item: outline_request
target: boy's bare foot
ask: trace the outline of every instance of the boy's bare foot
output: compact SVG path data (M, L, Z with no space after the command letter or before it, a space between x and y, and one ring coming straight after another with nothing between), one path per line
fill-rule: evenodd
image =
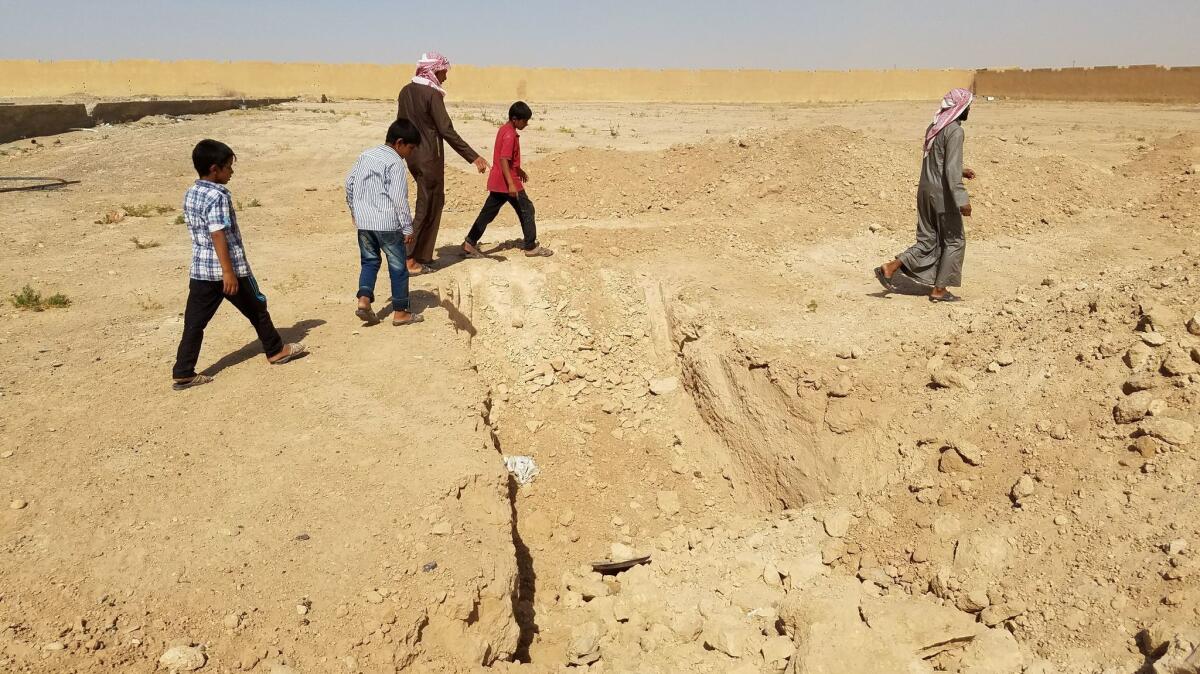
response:
M424 316L419 314L414 314L408 311L394 311L392 322L393 326L399 326L410 325L416 323L424 322Z
M300 357L306 353L306 347L301 343L290 343L284 345L284 348L276 355L269 357L270 364L283 364Z
M462 245L462 250L464 257L473 258L481 258L486 256L479 250L477 246L473 245L468 242L464 241Z
M213 381L213 377L199 374L192 377L186 378L178 378L174 379L173 390L181 390L209 383Z
M553 250L552 250L540 245L523 253L527 257L548 257L554 254Z

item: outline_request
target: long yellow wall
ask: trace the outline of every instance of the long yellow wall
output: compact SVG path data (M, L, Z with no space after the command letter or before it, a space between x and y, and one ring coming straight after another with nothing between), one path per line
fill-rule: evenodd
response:
M523 99L546 102L583 101L714 102L834 102L864 100L910 100L938 98L951 88L972 86L975 74L972 70L874 71L773 71L538 69L454 66L447 84L455 101L489 101ZM280 97L325 95L335 98L392 99L413 74L412 65L327 64L189 61L15 61L0 61L0 96L45 98L84 95L100 97L160 96L165 97Z
M1167 103L1200 103L1200 67L1167 68L1152 65L1144 66L1022 70L981 70L976 75L977 94L990 96L1037 100L1121 101Z

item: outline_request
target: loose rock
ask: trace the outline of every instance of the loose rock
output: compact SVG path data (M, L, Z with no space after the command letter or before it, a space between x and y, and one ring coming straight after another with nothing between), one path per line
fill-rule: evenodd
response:
M188 672L198 670L204 666L207 659L205 655L199 648L188 646L176 646L164 652L159 659L159 665L169 671L176 672Z
M1195 428L1189 423L1181 420L1164 417L1148 417L1141 422L1138 429L1142 434L1151 436L1169 444L1177 446L1187 445L1192 440Z

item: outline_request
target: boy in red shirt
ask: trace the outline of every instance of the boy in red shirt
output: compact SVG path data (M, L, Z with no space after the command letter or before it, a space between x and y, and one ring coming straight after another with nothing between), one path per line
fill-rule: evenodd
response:
M527 173L521 167L520 142L518 131L525 129L532 116L532 111L526 103L519 101L510 106L509 122L500 127L496 137L493 164L488 181L489 196L462 246L463 254L468 257L483 257L477 246L487 227L495 218L505 203L511 204L518 215L523 233L522 248L526 257L547 257L553 255L553 251L537 243L534 205L525 192L523 183L529 180Z

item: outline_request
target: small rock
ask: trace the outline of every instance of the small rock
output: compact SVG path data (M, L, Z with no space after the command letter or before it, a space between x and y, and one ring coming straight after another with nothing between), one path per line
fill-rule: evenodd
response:
M1152 437L1148 435L1141 435L1136 438L1133 444L1133 448L1138 454L1144 458L1152 458L1157 454L1158 442Z
M574 522L575 518L574 512L570 510L561 512L557 520L559 525L565 527L570 526Z
M1173 351L1167 356L1162 365L1162 371L1165 375L1173 377L1195 374L1200 371L1194 361L1187 355L1177 351Z
M849 511L844 509L839 509L827 514L824 518L823 523L824 529L828 535L834 538L843 538L848 532L851 522L852 517Z
M600 641L605 632L603 624L596 621L591 621L572 628L570 640L567 645L566 653L568 664L579 666L589 665L599 660L601 656L600 649Z
M1014 502L1020 503L1024 499L1031 497L1035 491L1035 483L1031 475L1025 474L1016 482L1010 491L1010 495Z
M431 528L430 533L436 536L446 536L452 534L452 526L448 521L442 520L437 523Z
M979 447L968 441L960 439L956 439L947 443L946 447L952 448L966 463L972 466L983 466L983 453Z
M1157 347L1165 345L1167 340L1163 333L1154 332L1144 332L1139 335L1146 345L1153 347Z
M622 562L638 558L638 555L632 547L621 543L613 543L610 547L610 561L617 562Z
M1167 545L1164 546L1164 551L1173 556L1183 553L1187 548L1187 540L1182 539L1171 540Z
M371 590L364 593L364 598L367 603L374 604L382 604L384 600L383 596L377 591Z
M657 493L657 504L659 509L662 514L669 516L677 514L681 509L678 493L673 491L661 491Z
M960 594L955 603L960 610L970 613L978 613L989 607L990 601L985 588L977 588L976 589Z
M26 508L28 504L28 502L22 499L15 499L10 502L10 509L15 510L20 510Z
M783 663L791 658L794 654L796 650L795 644L791 638L784 636L773 636L768 639L761 648L761 652L766 663L774 665ZM775 669L782 669L782 667L775 667Z
M852 391L853 385L851 377L843 375L836 380L828 389L828 395L832 397L841 398L848 397Z
M930 547L926 544L917 544L914 548L911 554L911 560L915 563L924 563L929 561L930 557Z
M1200 336L1200 312L1196 312L1188 321L1187 326L1188 332L1193 335Z
M1155 353L1152 348L1142 343L1137 343L1128 349L1124 357L1124 361L1131 370L1138 372L1151 370L1158 361Z
M1128 424L1138 422L1148 415L1150 405L1153 400L1153 394L1147 391L1138 391L1119 400L1113 412L1114 420L1119 424Z
M437 561L430 561L422 565L421 569L423 573L430 573L438 569L438 565Z
M649 390L655 395L664 395L678 390L679 382L677 377L667 377L665 378L651 379L649 383Z
M957 451L948 448L942 452L939 459L938 468L940 472L950 474L961 472L967 469L967 465Z
M1026 608L1023 602L1018 601L1014 601L992 606L983 610L980 616L980 620L986 625L990 627L994 627L1014 618L1024 613Z
M1124 382L1123 389L1125 393L1130 394L1155 388L1159 382L1154 374L1146 372L1140 372L1132 375Z
M1069 516L1059 514L1053 518L1053 522L1056 526L1063 527L1068 525L1072 522Z
M238 614L227 614L222 622L227 629L235 629L241 625L241 616Z
M176 646L169 649L160 656L159 661L160 666L172 672L186 672L195 671L203 667L206 662L206 655L198 648L187 646Z
M1149 417L1141 421L1139 431L1144 435L1149 435L1169 444L1177 446L1182 446L1191 442L1194 434L1194 428L1190 423L1180 420L1164 417Z
M1069 436L1068 430L1065 424L1060 422L1053 426L1050 431L1050 436L1056 440L1066 440Z
M976 385L971 379L962 373L954 369L947 367L941 367L934 370L930 373L931 381L937 388L955 388L973 391Z
M52 652L65 650L65 645L60 642L51 642L43 645L43 650Z
M1015 358L1011 351L1005 350L1001 350L995 354L994 359L997 364L1003 367L1011 366L1015 362Z
M822 546L821 552L822 558L822 563L826 565L831 565L842 557L845 553L845 544L840 539L828 541Z

